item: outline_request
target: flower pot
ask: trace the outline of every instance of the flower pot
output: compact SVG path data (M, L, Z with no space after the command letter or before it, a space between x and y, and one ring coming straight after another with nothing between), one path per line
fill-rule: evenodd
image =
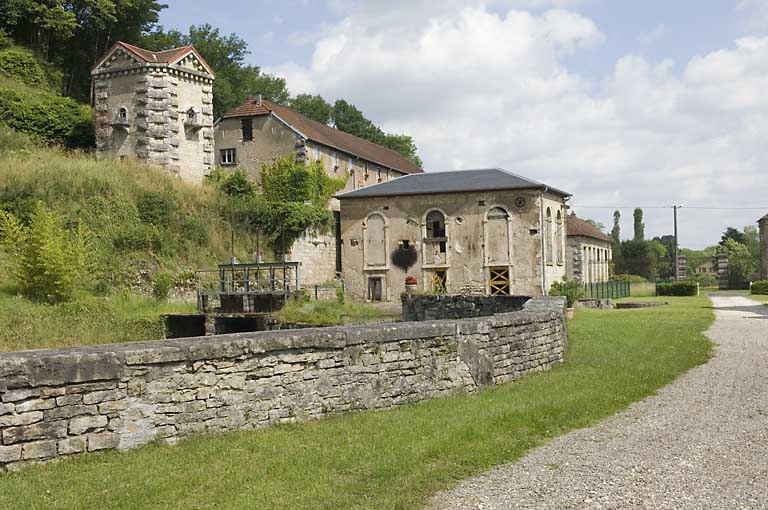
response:
M574 308L572 307L568 307L570 308L566 308L566 319L573 319L574 315Z

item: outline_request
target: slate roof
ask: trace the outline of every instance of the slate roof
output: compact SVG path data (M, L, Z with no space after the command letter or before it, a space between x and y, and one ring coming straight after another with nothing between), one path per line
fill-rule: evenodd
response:
M250 98L242 104L226 112L221 118L247 117L274 114L296 131L308 139L321 144L372 162L407 174L422 173L422 169L399 153L395 151L369 141L320 123L284 106L266 100L255 98Z
M190 52L194 53L208 73L215 77L215 73L195 47L190 45L155 52L147 50L118 40L91 69L96 69L119 47L125 50L146 63L162 63L170 65L175 63Z
M442 172L430 172L405 176L382 183L337 195L339 199L352 198L377 197L412 195L501 190L506 189L538 189L551 192L566 197L571 195L567 192L554 188L541 183L498 168L480 169Z
M575 214L567 215L567 221L566 228L567 236L578 236L589 237L612 243L613 242L613 238L602 232L598 229L588 222L575 216Z
M765 221L763 220L768 220L768 214L766 214L766 215L759 219L758 222Z

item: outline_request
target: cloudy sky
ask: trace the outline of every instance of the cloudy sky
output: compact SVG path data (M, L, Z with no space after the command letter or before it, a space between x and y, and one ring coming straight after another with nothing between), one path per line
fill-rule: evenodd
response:
M695 249L716 243L727 226L744 227L768 212L768 0L439 0L165 0L170 6L162 14L161 25L182 29L204 21L245 39L251 48L250 62L285 78L292 93L318 93L331 101L344 97L387 131L413 135L427 171L499 166L572 193L571 205L579 216L596 219L610 228L614 208L622 208L622 237L631 237L633 207L644 207L647 237L672 233L672 204L684 205L679 214L680 245Z

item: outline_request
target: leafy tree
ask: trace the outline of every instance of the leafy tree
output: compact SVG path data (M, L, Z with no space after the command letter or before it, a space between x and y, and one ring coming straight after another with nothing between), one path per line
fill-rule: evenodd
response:
M595 220L590 219L586 219L583 221L585 221L601 232L605 233L605 228L606 228L604 224Z
M422 167L423 163L417 153L417 148L411 136L394 134L384 134L380 141L378 143L399 153L420 167Z
M719 243L720 246L725 246L725 243L730 239L735 241L741 244L745 244L745 238L744 234L737 229L729 226L723 234Z
M747 246L731 238L725 239L721 246L720 251L728 256L728 280L729 288L743 288L749 280L751 275L756 269L757 265Z
M325 124L329 124L332 119L333 108L321 95L300 94L290 101L290 107L294 110L318 122Z
M634 223L634 241L644 241L644 233L643 212L641 208L636 208L633 213Z
M643 240L630 240L621 242L621 247L624 273L632 274L641 276L649 280L654 280L656 277L653 254L650 246L648 242Z
M191 26L186 34L173 30L167 31L159 28L141 39L140 44L154 51L193 44L217 75L213 85L213 96L214 116L218 117L230 109L240 104L249 97L261 94L264 98L279 103L288 103L289 95L284 79L263 73L259 67L245 64L245 59L249 52L246 42L235 34L222 35L218 29L208 24Z
M153 0L7 0L0 5L0 29L4 30L18 43L31 47L49 61L60 65L64 72L63 93L82 102L88 102L90 93L90 66L117 40L136 43L141 35L151 30L157 22L159 13L165 6Z

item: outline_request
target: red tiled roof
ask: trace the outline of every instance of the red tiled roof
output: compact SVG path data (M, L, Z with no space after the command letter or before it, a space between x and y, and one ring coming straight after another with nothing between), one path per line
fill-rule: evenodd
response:
M266 115L273 113L296 130L311 140L392 169L408 174L424 172L417 165L395 151L316 121L286 107L269 101L250 98L242 104L230 110L224 114L222 118L244 117Z
M605 234L588 222L579 218L572 214L567 216L567 236L579 236L595 238L608 242L613 242L613 238Z
M147 63L158 63L173 64L190 52L194 53L208 73L215 77L215 74L203 57L194 46L190 45L155 52L148 50L120 41L118 41L112 46L96 64L93 68L94 70L103 63L113 52L117 47L121 47L135 56Z

